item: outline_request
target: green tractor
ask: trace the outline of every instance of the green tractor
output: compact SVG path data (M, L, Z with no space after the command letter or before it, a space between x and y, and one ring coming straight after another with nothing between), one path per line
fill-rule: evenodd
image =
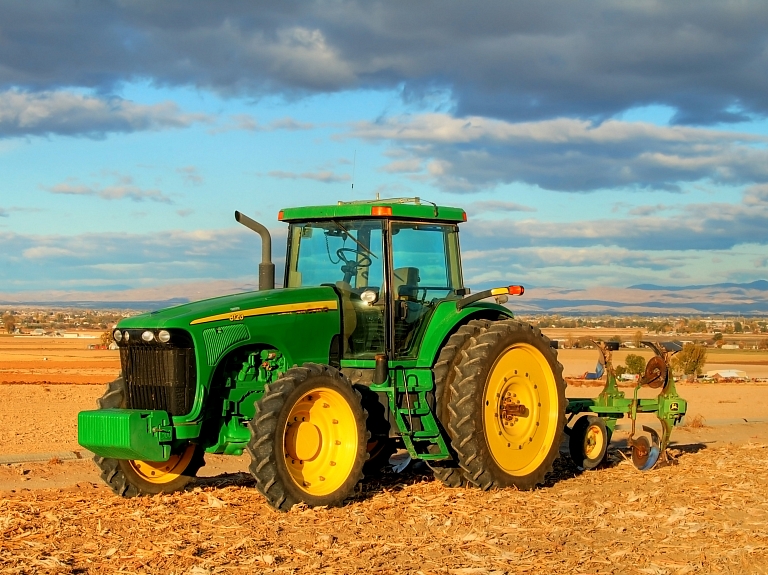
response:
M104 481L118 494L127 497L182 489L204 463L204 453L239 455L248 450L257 488L275 509L288 510L295 504L340 505L365 475L376 473L398 447L407 449L411 458L424 460L444 484L529 489L541 483L558 455L566 422L565 384L556 351L538 329L516 320L503 304L509 295L522 295L522 286L501 287L470 295L462 279L458 226L467 219L464 210L423 203L416 198L284 209L278 219L289 224L283 289L275 289L270 236L265 227L236 211L236 220L262 235L259 291L209 299L120 320L112 334L120 350L122 372L98 403L99 409L79 413L79 444L93 452ZM581 403L578 412L589 411L589 404Z

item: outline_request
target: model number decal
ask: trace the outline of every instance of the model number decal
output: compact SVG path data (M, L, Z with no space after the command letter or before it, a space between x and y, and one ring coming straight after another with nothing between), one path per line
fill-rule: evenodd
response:
M212 322L229 320L231 322L241 321L248 317L253 317L267 315L302 313L325 312L338 309L338 304L337 300L324 300L320 301L316 301L288 304L282 304L242 310L230 310L230 312L215 315L196 319L190 322L190 325L194 325Z

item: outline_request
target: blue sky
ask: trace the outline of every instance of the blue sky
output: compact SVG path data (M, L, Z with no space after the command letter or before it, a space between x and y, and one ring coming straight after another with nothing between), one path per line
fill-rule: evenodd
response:
M275 235L275 259L281 261L285 228L275 220L279 208L375 197L414 196L467 209L470 217L462 229L466 281L472 288L510 282L563 288L620 287L643 283L674 285L747 282L768 277L768 85L768 6L763 2L719 3L601 2L475 3L241 2L133 2L27 3L0 0L0 263L0 293L10 299L156 299L200 296L255 287L259 240L233 221L237 208L268 225Z

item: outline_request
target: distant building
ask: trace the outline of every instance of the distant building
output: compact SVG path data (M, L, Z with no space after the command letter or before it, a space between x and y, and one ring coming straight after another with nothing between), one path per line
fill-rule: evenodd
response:
M726 379L746 379L749 377L745 371L733 369L722 369L720 370L707 371L706 376L710 378L716 381Z

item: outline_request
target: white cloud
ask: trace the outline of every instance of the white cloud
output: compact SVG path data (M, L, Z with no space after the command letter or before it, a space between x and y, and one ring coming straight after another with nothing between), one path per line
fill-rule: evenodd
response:
M753 142L767 142L768 138L759 135L677 126L659 126L647 123L610 120L601 123L585 120L567 118L515 123L478 116L459 118L444 114L422 114L415 116L404 116L389 118L380 122L361 122L354 124L350 136L375 140L385 139L403 142L447 143L451 144L475 142L479 140L501 142L520 141L528 143L565 144L581 143L588 144L613 144L642 141L655 141L689 143L748 141Z
M749 187L744 194L744 203L749 206L768 206L768 184L762 184Z
M293 180L300 179L306 179L326 183L331 183L346 182L351 180L351 176L348 174L339 174L329 171L307 172L299 173L277 170L279 171L271 171L267 173L268 176L279 179L289 179Z
M64 91L52 91L29 93L13 89L0 93L0 138L51 134L99 137L110 132L152 131L188 127L194 123L211 121L209 117L203 114L182 113L174 102L144 105L113 97L99 97Z
M176 172L180 174L184 182L193 185L198 185L203 183L204 179L195 166L185 166L185 167L176 168Z
M253 116L249 114L238 114L230 116L224 124L210 129L210 133L215 134L223 133L240 130L254 132L293 131L311 130L316 128L315 124L295 120L289 117L286 117L274 120L267 124L262 124Z
M537 212L536 208L513 202L498 200L487 200L474 202L466 206L466 211L471 214L476 215L487 213L512 212Z
M765 34L768 11L764 1L670 3L605 0L582 2L555 0L544 3L433 3L363 2L351 0L343 3L313 2L230 3L224 11L215 3L161 3L148 10L144 3L108 3L95 10L88 3L65 3L41 12L33 2L10 3L4 11L0 31L4 44L0 83L43 90L61 86L85 86L106 92L131 79L145 79L158 86L194 86L227 95L259 97L265 94L297 95L358 89L397 89L407 102L434 103L435 94L446 94L460 115L480 115L519 120L562 117L606 118L632 108L661 104L673 110L674 121L692 123L730 122L765 116L768 111Z
M768 137L745 133L678 126L658 126L646 123L609 120L601 123L567 118L530 122L515 123L479 117L458 118L445 114L430 113L413 116L402 116L375 122L360 122L351 127L348 136L373 141L388 140L397 148L389 154L393 160L381 169L386 172L407 173L416 181L426 180L449 192L472 192L505 184L519 182L559 191L590 191L606 188L653 188L679 192L679 183L705 180L739 185L768 182Z
M72 250L53 246L39 246L25 249L22 253L25 258L32 259L46 259L62 257L83 257L84 254L76 252Z
M141 202L147 200L160 203L173 204L171 198L167 196L160 191L155 189L143 189L133 185L127 184L100 187L65 182L48 187L43 187L44 190L54 194L90 196L95 196L107 200L129 199L136 202Z

